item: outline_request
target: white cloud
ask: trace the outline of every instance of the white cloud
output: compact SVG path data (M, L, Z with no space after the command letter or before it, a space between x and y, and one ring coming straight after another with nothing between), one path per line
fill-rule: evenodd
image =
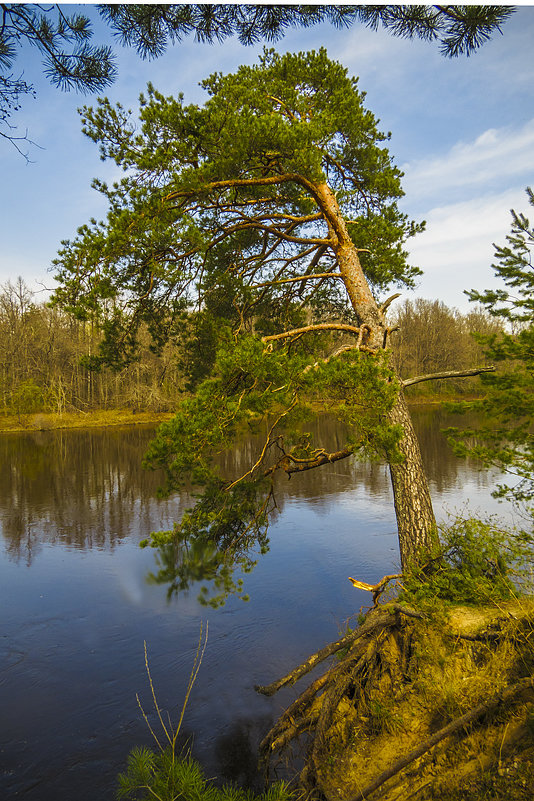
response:
M428 298L438 298L444 301L447 305L465 309L469 305L463 290L488 288L498 285L491 266L494 261L494 243L503 245L510 228L510 208L527 213L528 203L523 187L516 187L500 193L490 194L467 201L434 208L427 214L427 230L413 241L411 248L411 261L425 270L416 294Z
M403 165L402 169L405 173L403 184L407 196L412 201L428 195L439 196L448 191L473 186L501 184L521 175L525 175L525 183L531 183L534 177L534 118L520 128L505 127L486 130L473 141L468 143L460 142L453 146L449 152Z

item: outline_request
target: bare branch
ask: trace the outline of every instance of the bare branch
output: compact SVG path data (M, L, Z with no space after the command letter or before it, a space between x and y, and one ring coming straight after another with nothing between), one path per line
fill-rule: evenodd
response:
M273 443L276 440L271 440L271 435L275 428L281 420L283 418L295 407L297 400L295 399L288 409L284 410L277 418L272 425L270 429L260 455L257 461L249 470L249 471L233 482L226 487L226 491L227 491L252 474L259 466L263 460L268 449Z
M402 293L395 293L384 301L379 310L381 314L384 314L392 302L402 295L400 294Z
M172 192L167 195L164 199L166 201L181 197L192 197L198 194L199 191L208 192L218 189L240 188L243 187L276 185L287 183L296 183L305 187L315 195L315 188L314 184L303 176L297 173L287 173L287 174L253 178L233 179L214 181L206 184L200 189Z
M349 580L356 588L371 592L373 596L373 604L376 605L379 598L386 588L389 582L395 579L402 578L402 574L387 574L378 583L374 585L349 577Z
M357 334L360 334L360 327L357 327L346 324L338 323L322 323L320 324L315 324L296 329L262 337L262 342L273 341L288 338L304 333L322 330L335 330L346 331Z
M321 359L316 362L305 367L303 372L306 373L313 369L317 369L320 364L327 364L333 359L345 352L352 350L358 350L360 346L358 342L350 345L343 345L338 348L327 357Z
M320 273L285 279L269 281L265 283L250 285L250 288L254 289L266 287L277 284L281 284L305 281L310 279L329 278L333 277L338 278L342 277L341 273L333 273L329 272L327 273Z
M354 643L359 639L367 635L375 629L394 622L395 618L387 611L376 617L369 618L356 630L349 633L336 642L326 646L310 656L306 661L295 668L288 674L268 685L256 685L254 689L263 695L272 696L284 686L291 686L304 675L312 670L319 664L334 653Z
M276 97L271 95L267 95L267 98L272 100L279 104L281 108L286 111L288 118L295 122L298 122L298 120L294 113L290 110L286 103Z
M464 370L452 371L446 371L437 373L418 376L408 379L402 381L402 386L405 387L418 383L426 381L433 380L453 378L474 376L486 372L494 372L496 368L492 365L487 367L481 367Z

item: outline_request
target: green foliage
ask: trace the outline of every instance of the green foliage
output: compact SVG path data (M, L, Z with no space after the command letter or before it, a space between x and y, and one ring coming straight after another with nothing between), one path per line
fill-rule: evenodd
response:
M119 36L123 43L135 47L142 56L156 57L166 50L168 42L180 41L185 36L193 34L198 42L221 42L232 36L237 36L241 44L252 45L264 40L273 42L281 38L289 28L307 28L320 23L329 23L338 29L360 23L374 30L382 26L394 36L439 41L442 54L450 57L475 52L513 12L513 8L498 6L450 6L310 5L266 5L232 4L216 5L181 4L148 6L136 4L101 5L100 12Z
M497 263L492 266L497 276L503 280L506 288L483 292L469 291L469 299L482 303L492 315L508 324L512 332L482 336L477 339L484 345L487 359L499 366L497 372L481 377L486 396L481 401L452 406L453 410L462 412L474 409L482 414L485 423L475 429L451 429L447 432L456 452L460 455L471 455L479 459L486 465L495 465L511 477L513 482L499 486L496 496L507 497L525 504L534 513L534 435L532 429L534 414L534 273L532 269L532 255L534 251L534 229L525 215L512 211L513 225L506 246L496 247ZM529 203L534 207L534 193L527 188Z
M11 394L11 404L19 418L21 414L29 414L40 411L44 408L45 401L42 388L31 379L22 382L15 388Z
M143 801L156 798L162 801L289 801L293 796L285 782L278 782L272 785L263 793L256 795L250 791L231 785L226 785L221 788L206 779L200 765L189 756L175 756L170 748L158 753L146 748L134 748L128 757L127 770L118 777L119 786L117 793L117 799L129 799L133 801Z
M342 421L347 424L349 431L348 442L368 458L383 458L386 452L390 462L402 460L397 449L397 444L403 433L397 426L385 424L385 416L394 404L398 391L398 385L388 362L388 356L385 352L370 358L357 351L349 351L325 363L319 363L316 369L309 371L306 388L307 396L327 403L329 408Z
M395 36L439 41L444 55L470 54L483 44L509 17L514 9L496 6L302 6L231 4L167 4L105 4L98 6L100 15L125 45L134 47L141 58L156 58L164 53L169 43L179 42L194 31L197 41L221 41L236 34L242 44L252 44L264 40L272 42L282 37L289 27L308 27L326 21L337 27L344 27L359 22L373 29L381 25ZM76 13L69 15L59 5L47 7L18 3L3 5L3 17L0 38L0 136L10 141L26 159L19 143L28 137L15 135L9 118L21 108L20 96L36 94L33 86L20 78L14 78L12 71L19 47L29 43L38 49L43 57L45 75L59 88L93 92L112 83L116 76L115 57L110 47L89 44L93 33L89 17Z
M521 593L521 584L528 576L532 565L534 538L528 532L504 529L491 520L486 522L474 518L460 519L440 531L440 550L429 557L426 563L403 577L403 598L416 606L439 609L445 604L483 605L500 602L515 598Z
M109 85L116 77L115 58L109 46L93 45L89 43L92 33L90 21L87 16L77 13L69 14L58 6L46 7L33 4L16 3L2 5L2 24L0 31L0 136L10 141L21 154L26 157L19 144L22 140L29 141L26 136L17 136L9 119L21 108L20 99L24 94L35 95L34 87L21 78L15 78L12 73L21 44L30 45L37 49L42 57L45 76L60 89L75 89L83 93L96 91Z
M269 492L260 481L252 482L242 482L229 490L219 481L208 484L192 509L187 510L178 524L170 531L152 533L150 541L142 541L142 546L150 545L157 550L158 572L149 576L150 581L167 586L168 595L187 591L200 584L198 599L201 604L216 607L223 605L229 595L233 594L245 601L249 598L244 592L243 579L234 577L236 573L248 574L256 564L255 556L268 550L267 530L269 513L273 511Z
M252 336L242 336L236 340L230 337L217 353L212 376L201 383L193 397L185 399L175 417L161 425L145 458L145 467L164 469L167 479L166 492L185 486L187 481L204 490L171 531L151 533L150 545L158 551L159 570L151 580L167 585L169 595L200 585L199 602L216 606L223 604L230 592L246 600L242 579L235 574L251 572L258 557L268 549L268 524L276 509L274 475L277 470L289 470L315 458L321 452L303 426L310 413L308 402L315 397L328 404L329 411L349 425L347 444L351 452L363 451L369 456L382 456L387 448L391 460L398 458L396 448L401 431L384 423L384 416L395 400L397 388L385 359L350 350L328 363L310 364L310 357L297 350L292 355L284 348L266 353L260 342ZM255 465L243 476L220 476L212 462L214 454L231 447L243 426L263 434L265 444Z
M97 181L95 186L109 202L108 221L81 226L74 241L65 241L56 262L59 287L54 300L79 317L95 319L105 331L105 358L110 362L128 357L142 322L160 341L180 334L182 317L196 299L198 309L236 328L265 333L291 326L306 309L346 303L338 281L331 279L320 282L281 283L277 280L332 270L333 264L314 185L326 180L336 194L355 244L368 252L362 255L367 279L380 290L395 282L411 286L420 270L406 264L405 240L422 228L399 212L396 200L402 196L399 170L393 165L373 116L365 107L355 80L323 51L280 56L267 50L257 66L242 67L233 75L214 74L202 83L209 96L204 106L184 105L182 98L164 97L149 84L147 97L141 97L140 128L122 107L103 99L97 108L84 108L84 130L100 147L102 158L111 158L129 174L111 187Z

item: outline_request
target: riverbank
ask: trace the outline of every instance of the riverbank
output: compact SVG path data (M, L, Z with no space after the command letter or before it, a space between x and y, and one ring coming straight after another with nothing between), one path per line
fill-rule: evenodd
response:
M48 413L42 412L25 415L0 416L0 433L19 433L40 430L100 428L114 426L122 426L158 424L163 421L169 419L174 415L170 412L155 412L147 411L133 412L130 408L120 410L99 410L88 412L80 412Z
M147 425L152 424L156 425L173 417L174 412L134 411L127 409L115 409L113 410L97 410L86 412L81 411L57 413L39 412L31 414L11 415L0 415L0 433L19 433L40 430L99 428L114 426ZM443 402L459 400L474 400L476 396L464 396L458 397L448 396L417 395L411 398L407 397L408 406L415 408L439 408ZM325 411L322 407L316 411Z
M534 775L534 732L532 708L534 681L532 674L534 610L533 598L524 598L499 605L443 607L438 617L395 602L370 610L361 626L312 657L281 680L258 690L269 696L285 683L291 683L333 652L344 653L325 674L314 681L284 713L260 746L265 766L305 731L309 741L306 765L299 778L299 790L328 799L341 798L395 801L416 797L422 801L460 801L465 798L528 801Z

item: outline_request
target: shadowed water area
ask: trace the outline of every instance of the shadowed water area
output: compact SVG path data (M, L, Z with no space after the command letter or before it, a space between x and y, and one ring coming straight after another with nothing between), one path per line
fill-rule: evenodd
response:
M0 696L2 715L0 734L0 798L33 801L102 801L115 797L116 777L133 745L153 744L135 697L138 692L152 724L156 725L145 668L143 642L147 643L152 676L160 705L176 720L196 651L200 620L209 621L209 642L185 718L183 736L209 777L255 785L257 743L299 688L291 688L270 699L254 693L254 684L271 682L328 641L336 639L348 618L369 602L369 594L353 589L347 576L373 582L398 568L398 551L392 498L386 465L347 460L279 482L276 499L280 510L270 529L270 550L244 580L249 603L231 597L220 610L199 606L195 591L167 600L166 588L146 579L157 567L156 552L138 546L151 531L170 528L191 500L187 496L155 499L161 477L141 469L140 462L154 429L132 428L0 435ZM454 457L439 430L456 421L437 411L414 413L438 518L469 505L472 512L508 514L508 510L489 497L496 477ZM254 440L243 439L223 461L232 477L244 473L255 459ZM320 419L314 424L332 451L343 445L342 433L330 419Z

